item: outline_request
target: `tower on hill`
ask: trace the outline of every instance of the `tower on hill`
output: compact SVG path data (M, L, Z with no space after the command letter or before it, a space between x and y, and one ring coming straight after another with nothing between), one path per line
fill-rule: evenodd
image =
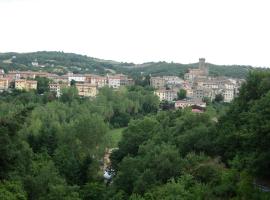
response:
M199 58L199 68L204 74L204 75L208 76L209 71L208 73L208 66L206 62L205 64L205 58Z

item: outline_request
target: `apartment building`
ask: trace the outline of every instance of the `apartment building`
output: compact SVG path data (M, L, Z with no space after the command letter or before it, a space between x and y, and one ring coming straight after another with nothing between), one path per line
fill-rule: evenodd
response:
M5 74L4 70L2 69L0 69L0 78L4 78Z
M77 82L85 82L85 75L83 74L77 74L69 73L67 74L68 78L68 81L71 82L73 80Z
M173 90L159 89L158 91L157 89L154 93L159 97L160 101L166 100L167 101L174 101L177 97L177 91Z
M37 81L33 80L19 79L17 80L15 80L15 89L21 90L25 90L27 91L32 90L36 90L37 88Z
M96 96L98 91L97 90L97 86L89 83L76 83L76 87L78 91L79 96L90 97L94 97Z
M120 87L121 86L121 82L120 84L121 80L121 77L118 75L113 76L109 75L107 76L108 86L115 89L116 89Z
M69 83L50 83L49 85L49 89L51 92L55 92L57 97L60 97L62 95L62 91L64 87L65 88L69 87Z
M164 88L166 84L166 82L164 78L162 77L151 77L150 80L150 84L153 88L157 89Z
M206 107L206 103L202 101L199 99L186 99L182 100L179 100L175 102L175 108L177 109L182 108L182 109L187 107L196 106L204 108Z
M0 78L0 92L7 90L9 87L9 80L6 78Z

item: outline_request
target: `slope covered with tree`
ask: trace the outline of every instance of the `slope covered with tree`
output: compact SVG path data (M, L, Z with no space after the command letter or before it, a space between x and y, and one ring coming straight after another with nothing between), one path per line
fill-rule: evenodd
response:
M269 170L270 165L269 161L270 149L269 136L270 112L269 108L270 72L254 72L249 75L246 83L242 86L239 97L234 101L225 115L221 117L217 123L207 114L193 114L187 110L172 112L160 112L156 115L131 122L125 131L118 150L111 155L113 166L116 171L116 175L112 184L113 195L120 195L128 199L209 199L269 199Z
M198 68L198 63L190 64L185 64L161 62L153 62L136 65L132 63L124 63L113 61L99 59L72 53L56 52L52 52L40 51L42 52L24 53L0 53L0 67L7 71L12 70L35 70L33 71L41 70L56 73L63 74L69 71L76 73L85 73L104 74L114 72L129 74L134 77L140 76L141 74L146 75L162 76L163 75L174 75L183 76L189 68ZM225 76L239 78L245 78L248 73L252 68L251 66L235 65L219 65L209 64L209 71L211 76ZM32 62L38 61L39 66L33 66Z

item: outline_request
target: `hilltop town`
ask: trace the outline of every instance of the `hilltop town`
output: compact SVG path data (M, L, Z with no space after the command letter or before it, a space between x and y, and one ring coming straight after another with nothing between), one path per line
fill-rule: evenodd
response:
M239 89L244 80L244 79L231 78L222 76L212 77L214 76L209 76L208 64L206 63L204 58L199 58L198 68L192 68L181 78L177 76L151 76L149 85L154 89L154 93L158 96L160 101L166 101L172 103L176 109L195 106L202 108L206 107L206 101L212 101L219 95L222 99L220 100L228 103L232 101L238 94ZM77 88L79 96L86 97L94 97L98 94L98 90L103 87L107 86L114 89L118 89L122 86L130 86L135 84L135 81L127 75L121 74L108 74L103 76L94 74L77 74L70 72L64 75L59 75L52 73L40 71L10 71L6 73L2 70L0 70L0 91L7 91L11 88L28 91L31 90L36 90L38 83L36 79L38 77L48 78L49 82L49 91L54 92L56 97L60 97L64 88L67 88L73 85ZM184 97L179 97L180 90L184 91ZM31 64L35 64L36 60Z
M133 79L129 78L126 75L120 74L102 76L91 74L78 74L70 73L61 76L56 74L53 74L45 72L25 71L12 71L5 73L2 69L0 72L0 91L6 91L13 87L18 90L23 90L27 91L32 90L37 90L37 81L35 80L37 77L41 77L46 78L50 80L49 86L50 92L55 92L57 97L61 97L61 91L65 88L67 88L71 86L73 82L78 91L79 96L88 97L96 97L99 88L106 86L116 89L121 86L134 85Z
M193 69L189 69L187 73L184 75L184 79L179 78L181 77L173 76L151 77L150 82L151 86L156 89L155 94L159 97L160 101L166 101L175 103L175 108L182 108L192 106L206 107L206 101L213 101L217 96L221 97L223 101L228 103L232 101L238 94L240 86L244 81L244 79L240 79L224 77L219 76L215 77L209 76L208 64L206 63L204 58L200 58L199 61L198 68ZM183 98L179 98L178 94L180 90L184 90L185 94Z

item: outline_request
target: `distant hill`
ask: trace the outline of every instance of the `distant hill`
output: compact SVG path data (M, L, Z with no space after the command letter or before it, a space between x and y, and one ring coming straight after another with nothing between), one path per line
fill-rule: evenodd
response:
M6 71L15 70L30 70L37 71L41 70L53 73L64 74L70 71L76 73L85 73L104 74L113 72L129 74L129 75L134 76L142 74L146 75L150 74L154 76L163 75L174 75L183 76L183 74L187 72L188 68L196 68L199 63L189 64L185 64L161 62L153 62L136 65L132 63L125 63L107 60L104 60L86 56L72 53L68 53L51 51L39 51L41 52L25 53L0 53L0 67ZM252 68L251 66L233 65L219 65L209 64L209 71L211 76L226 76L238 78L244 78Z
M0 53L0 67L7 71L14 70L32 70L36 71L41 70L54 73L63 74L69 71L76 73L86 73L105 74L107 69L110 71L114 68L119 66L126 65L130 65L127 63L123 63L112 61L107 60L103 60L82 55L71 53L58 52L54 52L40 51L42 52L24 53Z
M187 72L189 68L196 68L198 67L198 63L188 64L170 63L164 62L153 62L149 63L146 63L139 65L125 67L121 66L123 72L133 75L142 74L146 75L150 74L154 76L173 75L182 76ZM208 64L209 66L209 72L211 76L225 76L237 78L245 78L249 71L253 69L251 66L233 65L220 65Z

